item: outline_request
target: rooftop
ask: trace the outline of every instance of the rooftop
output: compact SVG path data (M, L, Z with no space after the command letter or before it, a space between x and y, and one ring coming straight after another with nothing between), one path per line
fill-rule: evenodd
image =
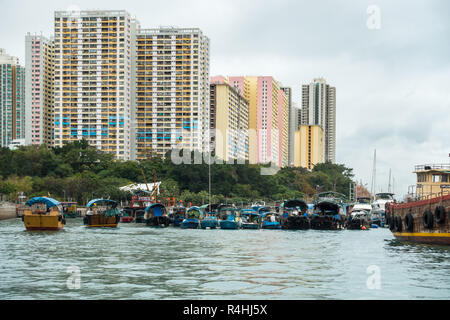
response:
M427 164L423 165L416 165L415 168L414 172L424 171L435 170L450 170L450 164Z

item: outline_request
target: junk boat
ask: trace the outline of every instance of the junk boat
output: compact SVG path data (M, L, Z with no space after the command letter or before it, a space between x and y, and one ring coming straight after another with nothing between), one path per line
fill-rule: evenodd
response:
M241 219L242 217L242 229L259 229L259 220L260 216L257 211L256 211L252 209L241 209L240 214Z
M131 201L128 206L127 206L122 209L123 215L122 222L127 222L146 223L145 217L145 209L153 203L153 197L148 195L152 193L142 190L137 190L132 197Z
M261 221L261 228L264 229L281 229L281 221L279 213L275 211L267 211L262 214L260 219Z
M22 217L26 230L62 230L65 223L65 219L62 212L62 207L60 202L52 198L46 197L34 197L26 202L26 206L27 206L24 210L24 214Z
M435 244L450 245L450 224L449 220L450 206L450 164L430 164L415 166L414 172L417 176L416 192L408 194L405 202L401 203L391 202L386 205L386 215L387 223L394 236L398 239L422 243Z
M338 230L343 229L345 220L342 213L345 199L345 195L331 191L318 194L315 196L314 205L314 210L310 222L311 229L326 230Z
M280 214L282 214L282 229L302 230L310 228L310 224L307 211L308 210L308 206L305 201L301 200L294 199L290 200L287 200L282 203L280 207Z
M220 221L219 219L219 224L221 229L240 229L242 226L242 222L239 216L239 209L235 207L223 204L218 207L217 211Z
M210 204L206 204L202 206L201 205L200 209L202 212L202 217L203 217L200 222L200 225L202 229L215 229L219 227L219 223L216 216L216 212L218 205L216 204L208 205Z
M105 227L116 228L120 220L120 212L117 207L119 205L116 201L108 199L94 199L88 202L86 206L87 210L86 215L83 220L85 225L88 227Z
M158 227L168 227L171 221L168 215L167 209L166 208L163 204L159 203L154 203L149 206L145 209L145 213L144 217L147 226Z
M200 220L201 212L199 207L195 206L189 208L186 212L186 216L184 220L183 220L181 224L181 228L186 229L198 229L200 226Z
M377 193L373 202L372 202L370 214L372 220L372 224L376 224L381 227L384 227L385 223L385 205L388 203L394 202L394 194L392 193Z

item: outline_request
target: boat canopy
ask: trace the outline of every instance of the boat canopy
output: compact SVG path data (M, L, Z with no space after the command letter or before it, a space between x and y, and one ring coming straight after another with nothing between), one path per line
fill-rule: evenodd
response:
M259 216L259 213L256 211L252 209L242 209L241 212L242 215L250 215Z
M47 208L49 208L60 205L62 204L58 201L52 198L46 197L34 197L29 200L26 203L27 206L31 206L34 204L38 203L42 203L46 204Z
M329 201L325 200L324 201L320 201L314 206L317 208L321 211L334 211L337 213L339 213L340 205L337 203L333 201Z
M296 199L291 199L293 200L286 200L283 204L283 208L294 208L301 207L299 208L303 211L306 211L308 208L308 206L305 201Z
M145 208L145 212L147 212L151 209L153 209L153 215L154 217L158 216L162 216L164 211L166 208L163 204L159 203L155 203L148 206Z
M269 212L265 212L260 216L263 218L264 218L268 215L272 215L279 216L279 213L272 211L267 211Z
M104 199L98 198L100 199L94 199L88 202L86 206L88 208L89 208L93 205L98 203L104 203L111 204L113 208L116 208L118 204L116 201L108 199Z

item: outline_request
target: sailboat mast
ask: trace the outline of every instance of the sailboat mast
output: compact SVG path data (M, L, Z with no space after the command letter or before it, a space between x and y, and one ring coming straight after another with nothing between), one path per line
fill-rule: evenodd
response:
M389 179L388 188L388 192L391 193L391 168L389 171Z
M376 186L376 148L374 151L373 168L372 176L371 191L371 195L375 200Z

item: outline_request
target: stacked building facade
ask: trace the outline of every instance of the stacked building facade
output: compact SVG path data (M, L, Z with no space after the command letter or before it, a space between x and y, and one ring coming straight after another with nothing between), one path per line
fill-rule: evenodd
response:
M317 125L321 126L324 132L324 160L335 164L336 142L336 89L328 84L326 82L324 78L315 78L310 84L302 85L302 99L301 120L301 125Z
M103 151L114 154L118 159L130 160L131 148L130 134L131 128L131 53L132 49L131 36L131 16L125 11L81 11L76 13L67 11L56 11L55 16L54 66L54 146L61 146L66 143L83 139L88 140L90 144Z
M133 158L142 159L155 155L163 156L174 148L202 151L208 151L209 145L209 129L210 125L209 108L210 103L209 90L210 81L209 70L209 39L197 28L170 28L144 29L137 28L136 35L136 49L135 110L136 116L135 124L136 148L133 154Z
M31 144L36 145L45 144L51 146L53 142L54 110L54 80L53 41L41 35L35 35L27 34L25 38L25 103L26 107L25 116L25 123L27 129L25 133L25 142L27 145Z
M4 49L0 49L0 147L8 147L14 140L25 139L25 68L19 64L18 58L8 55Z
M282 85L270 76L229 76L228 83L239 91L249 103L249 163L267 163L271 162L281 167L288 165L289 113L289 98L282 89Z
M223 77L214 77L211 79L210 92L210 104L211 102L210 112L211 151L215 152L216 157L226 162L237 160L243 162L249 159L249 143L248 128L249 104L240 91L234 87L230 86L227 79Z

